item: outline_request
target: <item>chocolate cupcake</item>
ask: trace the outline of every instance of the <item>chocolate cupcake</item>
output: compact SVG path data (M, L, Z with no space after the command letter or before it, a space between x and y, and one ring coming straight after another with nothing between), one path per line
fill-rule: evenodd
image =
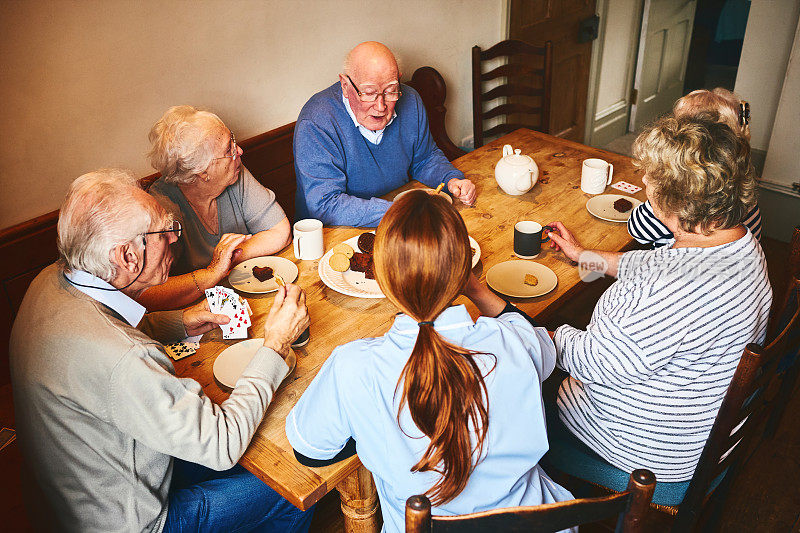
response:
M375 239L375 234L370 232L365 232L360 235L357 242L358 247L362 252L370 254L373 252L374 243Z

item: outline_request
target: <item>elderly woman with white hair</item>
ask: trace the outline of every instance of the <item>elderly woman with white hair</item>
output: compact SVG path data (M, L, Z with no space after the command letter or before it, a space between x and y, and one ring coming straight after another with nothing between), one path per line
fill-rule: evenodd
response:
M229 321L226 316L211 313L206 301L184 310L149 313L135 299L144 289L166 281L171 262L170 245L181 237L181 228L173 223L172 217L124 171L100 169L75 180L59 213L58 232L59 263L46 268L32 281L17 314L10 340L10 361L18 439L41 495L35 500L41 516L56 523L41 529L63 531L247 531L258 528L271 531L306 532L312 513L300 511L237 463L247 448L278 386L290 370L285 361L291 342L309 325L304 293L292 283L278 291L263 330L263 341L226 402L211 403L195 380L178 378L162 344L205 332Z
M188 304L203 296L203 291L219 283L235 264L250 258L272 254L284 248L290 241L290 223L272 191L262 186L242 164L242 149L238 146L234 135L215 114L186 105L172 107L156 122L149 135L152 146L149 156L152 166L163 175L151 186L150 192L182 225L184 237L175 247L176 261L168 281L143 293L139 300L150 309L169 309Z

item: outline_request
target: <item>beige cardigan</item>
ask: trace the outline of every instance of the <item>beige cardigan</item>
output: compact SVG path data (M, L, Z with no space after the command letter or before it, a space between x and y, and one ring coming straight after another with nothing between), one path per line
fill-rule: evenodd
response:
M274 393L289 370L280 355L266 347L258 351L228 400L220 405L212 403L195 380L177 378L160 342L172 342L185 337L180 310L148 314L136 330L116 313L70 285L56 264L40 272L27 292L13 326L10 344L11 373L20 448L46 498L46 503L64 531L161 531L167 512L167 498L172 472L172 456L219 470L231 468L244 453Z

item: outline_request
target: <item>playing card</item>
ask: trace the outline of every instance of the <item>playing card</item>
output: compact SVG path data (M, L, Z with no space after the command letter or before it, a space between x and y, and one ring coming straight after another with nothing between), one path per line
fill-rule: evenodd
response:
M227 324L221 326L223 334L223 339L244 339L248 337L248 331L247 333L248 326L243 325L242 321L237 321L231 320L231 322Z
M612 184L611 187L627 193L633 194L643 189L640 187L624 181L619 181Z
M229 323L224 325L220 325L224 339L240 339L248 337L247 330L252 323L250 316L252 312L247 301L240 297L234 290L225 288L220 286L216 286L211 289L205 290L211 311L215 313L227 315L230 319Z
M165 350L170 357L176 361L188 356L194 354L199 347L199 343L185 342L177 342L165 346Z

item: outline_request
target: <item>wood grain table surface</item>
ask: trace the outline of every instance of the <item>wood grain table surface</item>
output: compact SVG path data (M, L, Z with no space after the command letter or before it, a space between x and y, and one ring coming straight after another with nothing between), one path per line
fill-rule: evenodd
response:
M629 158L522 128L454 161L454 165L476 184L478 195L474 208L455 203L471 235L481 246L481 259L474 271L482 281L488 268L513 258L513 227L518 220L532 220L545 224L557 220L562 221L586 247L618 251L627 249L632 243L624 223L607 222L593 217L584 206L591 196L579 190L582 160L592 157L605 159L614 165L613 182L624 180L642 187L641 173ZM296 351L298 362L295 370L278 389L241 463L297 507L307 509L335 487L341 494L348 531L370 531L376 527L377 498L369 475L355 456L334 465L318 468L305 467L297 462L285 434L284 425L287 415L335 347L360 338L380 336L390 328L397 310L385 299L361 299L341 294L325 286L318 276L318 261L296 261L291 246L278 254L294 262L300 268L297 283L306 293L311 322L310 343ZM564 256L545 245L536 261L550 267L558 277L558 285L553 292L536 298L510 300L533 317L542 316L554 310L582 285L577 269ZM221 404L229 395L214 381L212 365L219 352L238 341L225 341L218 329L205 335L196 354L175 363L177 375L197 379L211 400ZM535 160L540 172L538 184L521 196L509 196L498 187L494 178L494 167L501 157L503 144L510 144ZM263 337L263 323L275 294L255 295L241 293L249 301L254 313L249 337ZM366 230L350 227L324 227L325 250ZM384 197L390 200L400 191L424 186L414 181ZM466 298L460 297L455 303L465 303L474 318L478 312ZM644 190L632 196L645 201ZM607 188L606 193L618 193L615 189Z

